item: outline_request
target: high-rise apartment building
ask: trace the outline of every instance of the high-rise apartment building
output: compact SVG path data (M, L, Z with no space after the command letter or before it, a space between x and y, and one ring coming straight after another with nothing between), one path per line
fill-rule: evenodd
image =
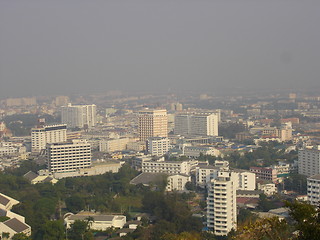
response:
M175 124L174 133L178 135L187 136L201 135L206 136L218 136L218 127L219 117L218 113L188 113L184 114L180 114L176 115L175 120Z
M320 175L318 174L319 175L314 175L308 178L307 179L307 192L308 200L310 204L315 206L319 206L320 198Z
M148 138L153 137L167 137L168 135L168 122L167 111L164 109L157 109L149 110L151 109L147 109L139 112L138 117L138 121L139 137L141 141L146 141Z
M88 127L88 128L92 127L96 125L96 105L92 104L93 105L73 105L70 103L66 106L61 107L61 113L62 123L67 124L68 129L69 128L73 128L77 127L82 128Z
M298 153L298 173L303 175L310 176L320 174L320 146L315 146L311 149L307 149L299 150Z
M224 236L228 234L232 229L236 230L237 215L236 202L236 185L235 180L232 176L231 172L219 172L218 177L212 180L208 185L207 210L207 226L209 230L214 232L214 234L220 236Z
M46 126L42 127L32 128L31 133L31 144L32 152L39 152L42 150L46 149L46 144L49 143L53 143L64 142L67 140L67 136L66 132L67 132L65 123L60 125L56 125Z
M88 168L91 166L91 146L86 140L82 139L78 139L71 142L59 143L55 143L47 144L46 148L47 166L48 170L52 173L60 173L73 172L79 169Z

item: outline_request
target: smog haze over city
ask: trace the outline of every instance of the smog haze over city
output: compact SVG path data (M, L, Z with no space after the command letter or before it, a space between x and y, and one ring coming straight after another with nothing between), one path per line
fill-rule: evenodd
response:
M288 89L297 90L320 89L320 33L319 29L320 15L320 1L281 0L261 1L246 0L236 1L209 0L117 1L95 0L42 1L30 0L26 1L10 0L1 0L0 6L0 98L9 97L69 94L91 94L116 90L133 92L150 91L176 92L193 91L213 94L223 94L231 91Z

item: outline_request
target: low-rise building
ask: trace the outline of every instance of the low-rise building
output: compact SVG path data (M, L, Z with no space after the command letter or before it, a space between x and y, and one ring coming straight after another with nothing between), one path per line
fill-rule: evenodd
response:
M188 157L198 157L202 154L203 155L211 155L217 157L221 154L219 150L213 147L205 146L184 146L183 148L183 152L182 154Z
M192 167L196 167L194 166L197 165L198 161L193 160L185 161L167 161L160 160L156 161L144 161L142 164L142 172L158 173L177 174L184 174L189 175Z
M90 212L81 212L77 214L75 214L69 213L65 215L64 221L67 228L70 228L71 224L72 224L77 220L83 221L87 221L88 219L92 219L91 225L90 228L94 230L97 230L104 231L111 227L116 228L123 228L126 222L126 216L122 215L112 215L98 214Z
M259 179L269 181L276 183L278 181L277 174L277 170L272 168L258 167L250 167L250 172L251 172L256 174L256 178Z
M257 189L263 191L263 192L265 195L270 196L277 193L277 188L275 184L273 183L258 183L257 185Z
M14 235L18 233L22 233L28 236L32 235L31 234L31 227L27 224L25 223L25 219L24 217L20 215L10 211L13 206L19 203L20 202L12 198L1 193L0 194L0 217L4 217L8 218L8 219L2 222L0 220L0 236L2 236L2 233L8 233L9 235L10 236L6 239L11 239Z
M183 174L173 174L175 175L170 175L167 180L168 182L166 187L166 191L186 191L186 183L191 181L191 176L190 176Z

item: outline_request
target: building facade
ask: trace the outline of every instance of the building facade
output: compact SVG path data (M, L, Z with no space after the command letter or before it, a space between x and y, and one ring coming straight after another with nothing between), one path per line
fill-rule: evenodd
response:
M307 194L308 200L310 204L315 206L319 206L320 200L320 174L316 174L318 175L314 175L308 178L307 179Z
M277 174L277 170L272 168L260 167L250 167L250 172L251 172L256 174L256 178L262 180L270 181L276 183L278 180Z
M89 168L91 165L91 147L89 143L85 140L74 140L71 142L59 143L55 143L47 144L46 150L47 164L48 171L52 173L65 172L73 172L79 169Z
M46 149L46 144L49 143L56 143L63 142L67 141L67 128L65 124L61 124L59 125L54 125L35 128L32 128L31 133L31 144L32 152L39 152L42 150Z
M147 141L147 150L150 155L157 156L162 156L168 152L170 148L170 141L168 138L164 137L152 137L154 138L149 138Z
M116 139L111 139L101 140L99 143L99 151L103 152L107 152L109 153L117 151L122 151L127 149L127 145L130 141L130 138L120 138Z
M93 105L73 105L69 102L68 106L62 106L61 109L61 117L62 123L67 124L68 129L69 128L90 128L96 125L96 105L92 104Z
M147 109L139 112L138 117L138 124L139 138L141 141L145 141L149 138L154 137L167 137L168 135L168 120L167 111L164 109Z
M213 231L215 235L222 236L226 236L232 229L236 230L237 217L236 198L236 188L235 179L233 179L230 172L219 172L219 176L215 179L212 179L208 186L207 209L207 228L211 231Z
M189 175L192 167L194 167L197 163L197 161L154 161L150 160L152 161L143 161L142 164L142 172L156 173L177 174L184 174Z
M305 148L307 149L299 150L298 153L298 173L303 175L310 176L320 174L320 146L316 146L311 149Z
M174 133L178 135L187 136L201 135L204 136L218 136L218 131L219 115L216 113L188 113L186 114L177 114L175 117L175 122Z

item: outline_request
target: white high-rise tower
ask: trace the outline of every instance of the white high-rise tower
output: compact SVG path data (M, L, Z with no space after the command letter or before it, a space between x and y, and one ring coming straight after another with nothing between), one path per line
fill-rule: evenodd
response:
M62 123L67 124L68 129L69 128L73 128L77 127L82 128L87 127L89 128L95 126L96 122L96 105L92 104L93 105L73 105L69 102L68 106L63 106L61 109L61 113Z

